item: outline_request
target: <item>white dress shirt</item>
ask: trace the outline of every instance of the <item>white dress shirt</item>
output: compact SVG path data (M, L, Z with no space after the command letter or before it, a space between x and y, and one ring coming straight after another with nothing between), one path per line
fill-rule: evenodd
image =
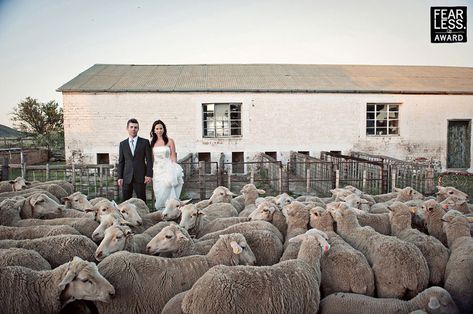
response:
M136 147L138 136L131 138L129 138L129 143L130 149L132 153L133 157L134 156L134 152Z

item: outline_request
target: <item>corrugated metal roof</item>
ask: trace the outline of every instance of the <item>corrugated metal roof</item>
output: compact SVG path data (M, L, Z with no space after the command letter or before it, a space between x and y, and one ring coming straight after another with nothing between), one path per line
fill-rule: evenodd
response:
M473 68L463 67L351 65L276 64L216 64L194 65L132 65L96 64L56 90L62 92L302 92L325 93L393 93L450 94L473 94Z

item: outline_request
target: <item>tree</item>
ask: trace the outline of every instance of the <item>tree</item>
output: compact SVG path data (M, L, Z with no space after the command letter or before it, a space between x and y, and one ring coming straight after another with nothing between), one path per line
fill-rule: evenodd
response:
M31 133L38 144L50 147L63 147L64 143L63 110L56 101L50 101L46 103L41 103L36 99L28 97L26 99L20 102L11 114L12 118L11 119L15 127L19 128L21 131Z

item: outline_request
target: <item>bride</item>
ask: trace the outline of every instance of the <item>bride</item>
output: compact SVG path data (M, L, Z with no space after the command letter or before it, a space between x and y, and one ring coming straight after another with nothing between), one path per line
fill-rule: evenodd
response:
M156 210L162 209L164 206L166 201L171 198L179 199L183 184L183 170L180 165L177 164L177 157L174 142L172 138L168 138L165 124L160 120L158 120L153 123L150 134L151 138L151 145L153 153L153 188L156 200L155 205Z

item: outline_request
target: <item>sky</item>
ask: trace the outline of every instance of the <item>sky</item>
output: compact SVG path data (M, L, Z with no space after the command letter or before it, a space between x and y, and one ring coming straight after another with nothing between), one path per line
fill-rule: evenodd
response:
M255 63L339 64L460 66L473 68L473 1L438 0L340 0L336 1L316 0L166 0L0 0L0 124L12 126L10 114L20 101L30 96L44 103L54 99L62 106L62 96L56 89L93 65L98 63L117 64L186 64ZM431 6L468 6L468 43L434 44L430 42L430 10Z

